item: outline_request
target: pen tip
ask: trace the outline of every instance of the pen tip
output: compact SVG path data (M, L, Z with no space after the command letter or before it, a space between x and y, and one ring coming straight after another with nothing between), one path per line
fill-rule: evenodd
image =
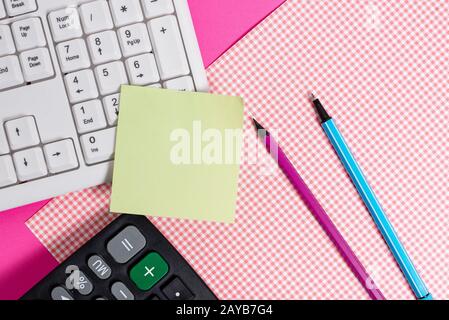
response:
M314 101L318 99L316 94L312 91L309 96L309 98L312 100L310 101Z
M263 126L259 123L253 118L252 118L254 125L257 131L258 130L264 130Z

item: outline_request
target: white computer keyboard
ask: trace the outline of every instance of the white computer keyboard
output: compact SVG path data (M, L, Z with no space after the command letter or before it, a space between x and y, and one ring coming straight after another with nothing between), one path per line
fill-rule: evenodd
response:
M116 126L119 109L119 91L122 84L160 87L179 90L207 91L207 81L188 7L187 0L0 0L0 211L110 181L114 154Z

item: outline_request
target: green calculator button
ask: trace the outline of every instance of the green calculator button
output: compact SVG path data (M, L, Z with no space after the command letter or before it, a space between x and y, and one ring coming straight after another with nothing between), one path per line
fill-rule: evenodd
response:
M168 265L164 259L156 252L152 252L147 255L138 263L132 268L130 272L130 276L131 280L135 283L138 288L144 291L150 290L153 286L157 283L168 273L169 269Z

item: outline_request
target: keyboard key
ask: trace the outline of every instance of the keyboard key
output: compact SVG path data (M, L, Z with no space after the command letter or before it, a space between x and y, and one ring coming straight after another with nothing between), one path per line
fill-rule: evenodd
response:
M193 81L191 77L189 76L186 76L174 79L165 82L164 84L164 88L169 89L181 91L195 91L195 89Z
M24 81L18 57L16 56L8 56L0 58L0 90L13 87L22 84Z
M80 8L80 14L82 23L85 33L90 34L114 28L113 27L113 23L111 15L108 4L106 0L100 0L81 5Z
M160 80L159 74L157 68L156 62L153 54L148 53L140 56L129 58L126 62L126 66L132 85L146 85L157 82Z
M103 130L87 134L80 137L81 146L82 146L84 153L85 160L87 164L93 164L106 161L113 159L115 150L115 146L116 128L112 128L106 129Z
M16 175L11 156L9 155L3 155L5 156L0 156L0 188L14 184L18 181Z
M36 0L5 0L5 4L7 12L9 16L16 16L20 15L37 10Z
M92 283L86 275L80 270L76 270L70 274L66 281L66 285L69 289L73 289L77 290L80 294L85 296L90 294L93 290L93 285Z
M120 94L114 94L103 98L103 104L107 120L109 125L114 127L117 123L118 116L119 112L119 108Z
M12 23L11 27L14 38L16 42L17 50L22 51L32 49L38 47L42 47L46 45L46 40L44 32L42 26L40 18L30 18L28 19L22 20Z
M170 15L151 20L148 24L153 45L162 80L166 80L172 78L186 75L190 72L189 67L177 21L176 16Z
M92 35L87 38L88 47L91 54L92 60L94 64L100 64L108 62L115 60L119 60L121 57L121 53L117 37L115 31L108 31L99 33Z
M24 117L9 121L5 123L5 127L10 146L12 150L16 150L31 147L39 144L40 140L34 118L35 117L29 116Z
M124 57L128 57L148 52L152 50L147 28L144 23L140 23L121 28L118 30L118 34L120 43Z
M23 71L24 77L27 82L31 82L40 80L48 78L53 76L54 72L49 52L47 48L39 48L24 52L20 54L20 58Z
M7 25L0 25L0 56L5 55L7 55L15 53L15 47L11 31L9 26Z
M100 100L93 100L78 104L73 107L74 118L79 133L85 133L105 128L107 126L105 116L103 110L102 104Z
M16 168L19 181L23 182L46 176L48 173L43 153L41 148L35 146L35 148L24 150L13 154L14 163Z
M88 100L94 99L98 97L98 90L92 70L82 70L82 71L71 73L65 76L65 81L68 92L69 98L71 103L75 103L83 101Z
M108 279L111 275L112 274L110 266L99 256L97 255L92 255L88 260L88 265L89 267L98 278L103 280Z
M73 142L71 139L67 139L48 144L43 147L44 151L45 157L47 161L48 168L50 173L55 174L63 172L77 168L79 164L77 158Z
M91 64L89 56L85 42L82 38L69 41L58 44L56 48L58 53L59 58L62 72L67 73L75 71L82 69L89 68Z
M6 16L6 12L2 1L0 1L0 19L5 18Z
M193 298L194 296L193 294L185 285L179 278L174 278L169 284L165 285L162 289L162 291L166 297L170 300L189 300Z
M175 11L173 5L172 0L143 0L142 2L145 15L147 19L149 19L164 15L171 14Z
M52 32L54 41L59 42L81 37L82 35L82 30L78 13L77 9L69 7L56 11L49 13L49 22L50 28Z
M126 263L144 248L146 244L146 239L138 229L134 226L128 226L119 233L114 237L107 243L107 250L109 254L113 257L116 262L121 263Z
M136 285L140 290L147 291L151 289L155 285L168 273L169 269L167 262L156 252L152 252L147 255L130 270L130 278Z
M6 138L6 136L3 130L3 126L0 125L0 155L2 155L8 153L9 153L9 147Z
M99 86L100 92L102 95L106 95L114 93L120 90L121 85L128 84L128 80L123 62L119 61L116 61L111 63L99 66L95 68L95 73Z
M62 300L74 300L73 298L66 289L60 286L56 287L51 291L51 296L53 300L61 301Z
M110 4L115 24L118 27L138 22L143 21L143 14L140 5L139 0L110 0Z
M112 286L111 288L111 292L114 297L118 300L134 300L134 296L130 290L121 282L115 282Z

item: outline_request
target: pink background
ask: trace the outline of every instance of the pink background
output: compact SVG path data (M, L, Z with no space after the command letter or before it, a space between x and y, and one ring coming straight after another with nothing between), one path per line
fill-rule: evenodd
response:
M45 201L0 213L0 299L15 299L19 297L57 265L57 262L26 226L25 222L48 202ZM216 0L189 0L189 3L205 65L208 66L237 41L249 30L281 4L284 0L266 0L262 1L242 0L228 0L224 1Z

